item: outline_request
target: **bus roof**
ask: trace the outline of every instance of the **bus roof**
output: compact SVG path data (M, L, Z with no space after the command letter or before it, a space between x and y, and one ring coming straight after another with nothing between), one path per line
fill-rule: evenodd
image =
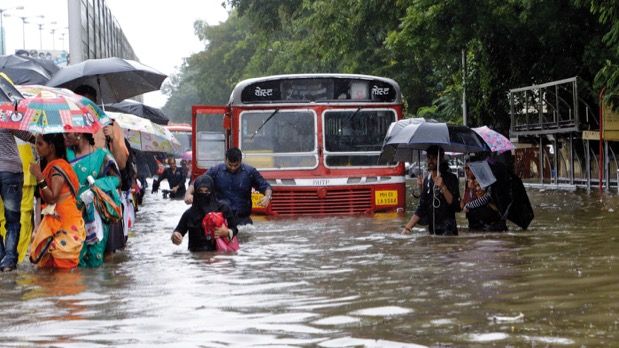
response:
M391 103L401 103L402 99L399 84L395 81L388 78L369 75L353 74L315 73L309 74L292 74L268 76L243 80L236 85L231 94L229 105L288 103L305 103L309 102L326 103L376 102Z

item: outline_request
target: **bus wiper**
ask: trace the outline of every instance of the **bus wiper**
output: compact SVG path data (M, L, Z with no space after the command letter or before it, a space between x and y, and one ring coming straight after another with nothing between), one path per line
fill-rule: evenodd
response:
M348 120L350 120L354 118L359 112L361 109L361 107L357 108L351 115L351 116L348 117Z
M265 125L268 122L279 112L279 108L277 109L276 109L267 117L253 134L250 139L253 139L258 133Z

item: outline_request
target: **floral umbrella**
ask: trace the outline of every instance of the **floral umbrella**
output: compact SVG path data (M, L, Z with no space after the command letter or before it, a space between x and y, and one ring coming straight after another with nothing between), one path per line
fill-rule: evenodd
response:
M175 154L180 152L181 144L169 130L144 118L129 114L112 112L108 112L111 118L122 128L124 133L132 148L142 151L157 152L162 152Z
M472 128L475 132L481 136L483 140L487 143L490 148L492 152L496 152L501 153L514 149L514 146L509 139L504 136L500 133L487 127L486 125L482 127Z
M68 90L35 85L15 86L24 97L12 103L8 102L0 103L0 128L17 129L39 134L76 132L81 133L94 133L110 121L106 114L96 105L91 101Z

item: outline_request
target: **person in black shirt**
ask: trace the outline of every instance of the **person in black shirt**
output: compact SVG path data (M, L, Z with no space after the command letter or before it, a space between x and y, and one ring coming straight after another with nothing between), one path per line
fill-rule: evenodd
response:
M414 226L418 224L428 224L428 229L431 234L444 235L458 235L455 213L459 210L460 205L459 182L457 176L450 172L447 162L441 161L440 165L437 163L439 155L441 160L444 160L444 150L438 146L434 145L426 149L427 167L430 173L423 179L423 183L421 183L421 177L417 176L418 183L421 187L421 194L418 206L415 212L403 229L401 233L406 234L411 233Z
M171 190L162 190L165 199L168 194L171 199L183 199L186 191L185 182L187 173L183 169L176 166L176 162L174 158L169 158L168 161L169 166L162 174L158 179L153 182L152 193L156 193L158 191L161 181L167 179Z
M214 184L212 178L207 175L202 175L197 178L194 183L194 198L191 207L184 212L177 226L171 236L172 242L176 245L180 245L185 234L189 232L188 250L193 251L215 251L215 240L207 237L202 227L202 220L207 213L214 212L221 212L225 218L228 226L222 226L215 229L215 237L232 239L238 233L236 217L228 205L223 202L217 200L213 192L214 188Z

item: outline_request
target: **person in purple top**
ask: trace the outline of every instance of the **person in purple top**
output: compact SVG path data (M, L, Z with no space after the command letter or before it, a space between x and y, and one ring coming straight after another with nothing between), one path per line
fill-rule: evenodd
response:
M262 176L257 169L249 165L242 163L242 153L240 149L236 148L230 148L225 155L225 162L221 164L211 167L206 174L210 176L214 182L214 186L217 199L222 201L229 205L237 217L239 226L253 223L250 217L252 205L251 194L253 188L261 193L265 196L259 204L266 207L270 202L272 195L272 190L270 185ZM185 202L190 205L193 201L193 185L190 185L185 195Z

